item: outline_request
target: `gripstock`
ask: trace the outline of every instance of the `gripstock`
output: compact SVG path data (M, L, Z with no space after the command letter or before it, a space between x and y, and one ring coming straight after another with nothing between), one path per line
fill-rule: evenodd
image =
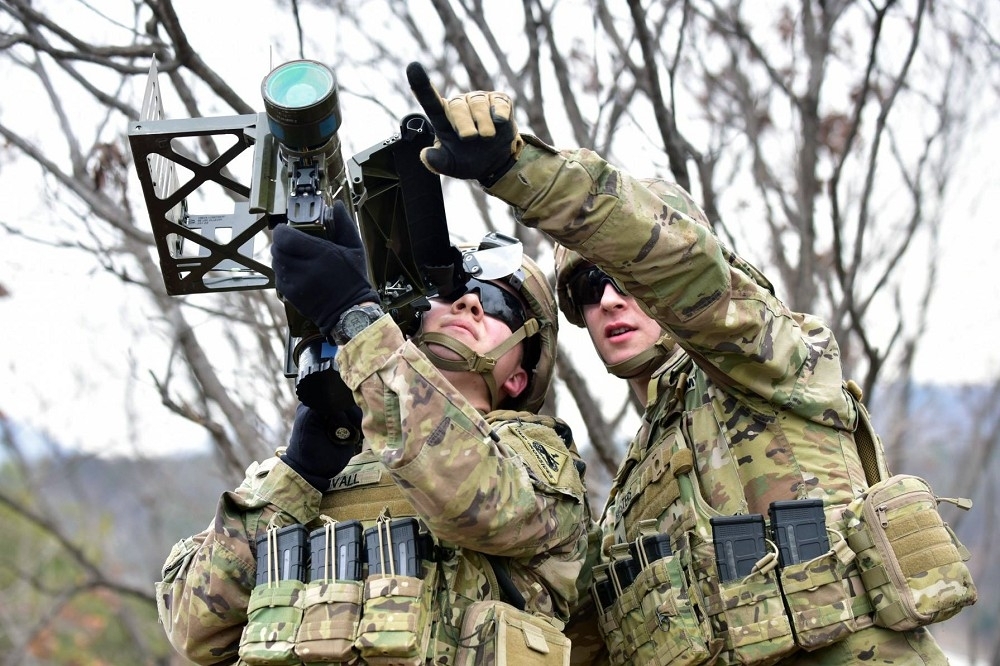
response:
M428 119L415 113L402 118L399 132L344 161L341 154L338 91L334 71L317 61L299 60L278 65L262 81L265 112L222 117L173 120L164 118L155 59L150 66L140 120L131 123L127 134L149 214L166 292L175 296L229 291L274 289L276 280L268 259L269 229L286 222L316 235L325 235L324 223L336 198L344 202L357 220L369 262L370 276L385 309L407 334L415 331L428 297L461 280L462 256L450 243L440 179L420 164L420 149L433 144L434 134ZM297 395L304 404L320 409L341 409L354 403L336 368L335 350L311 323L285 302L288 324L283 372L295 381ZM232 213L193 214L189 208L218 201L232 204Z

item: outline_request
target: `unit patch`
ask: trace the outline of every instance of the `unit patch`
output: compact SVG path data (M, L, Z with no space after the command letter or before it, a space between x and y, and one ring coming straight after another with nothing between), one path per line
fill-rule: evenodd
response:
M554 446L533 439L528 442L529 448L540 464L540 470L549 482L553 484L557 483L563 468L569 457L565 450L560 450Z

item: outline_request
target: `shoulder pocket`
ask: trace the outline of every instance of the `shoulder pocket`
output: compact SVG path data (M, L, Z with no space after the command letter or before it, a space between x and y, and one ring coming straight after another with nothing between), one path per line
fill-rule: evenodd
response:
M516 437L507 441L522 456L537 478L542 484L556 491L582 501L584 493L582 478L572 452L554 429L542 424L525 422L509 423L506 429Z
M173 546L165 562L161 572L161 581L155 583L156 602L159 618L169 636L174 626L172 611L175 582L183 579L189 563L197 549L193 537L187 537Z

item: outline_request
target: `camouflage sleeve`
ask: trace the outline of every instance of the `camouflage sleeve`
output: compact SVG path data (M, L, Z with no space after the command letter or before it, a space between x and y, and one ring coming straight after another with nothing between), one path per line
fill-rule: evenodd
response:
M531 139L513 169L490 189L490 193L512 205L522 224L540 229L556 241L575 250L622 281L624 285L716 381L812 419L843 422L853 418L842 384L839 350L830 330L819 319L794 313L752 276L748 265L725 248L704 221L704 216L682 189L672 184L667 193L658 193L648 182L633 178L589 150L557 151ZM830 408L840 416L831 420Z
M491 554L517 558L530 557L559 548L575 552L585 527L582 479L565 448L552 429L533 424L504 423L494 428L465 400L412 343L405 341L397 325L385 316L341 348L339 358L342 375L364 411L363 428L366 443L389 470L401 490L435 535L456 545Z
M265 531L273 515L279 514L274 525L282 526L296 522L307 522L318 514L320 494L276 457L263 462L251 464L242 484L235 491L223 493L211 525L201 533L182 540L175 545L164 564L161 581L156 584L157 605L160 620L173 647L188 659L199 664L231 663L236 658L240 639L247 617L248 601L256 580L256 559L253 546L257 536Z

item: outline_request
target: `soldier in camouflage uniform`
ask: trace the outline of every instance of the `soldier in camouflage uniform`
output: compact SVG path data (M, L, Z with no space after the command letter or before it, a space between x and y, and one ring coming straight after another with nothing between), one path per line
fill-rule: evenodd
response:
M487 192L511 205L518 221L557 240L557 289L561 309L572 323L586 327L609 371L627 380L646 408L643 423L619 467L602 519L604 561L632 553L626 545L645 535L668 535L678 564L659 567L639 594L616 579L612 588L631 609L611 618L599 612L573 621L600 623L613 663L672 663L945 664L947 660L926 628L898 632L872 625L871 608L844 540L832 536L837 556L818 571L803 572L804 587L836 592L837 598L805 597L836 617L812 628L807 621L792 632L776 582L773 561L732 592L721 588L715 568L708 518L753 513L765 515L774 500L822 499L828 525L843 530L845 507L869 485L853 438L861 417L860 390L844 380L837 343L828 327L815 316L791 312L757 270L727 249L713 233L702 211L680 187L665 181L635 179L587 149L559 151L515 130L509 97L497 92L474 92L444 100L417 63L407 69L411 87L435 127L439 140L421 156L429 170L460 178L477 178ZM606 661L609 656L590 653L578 660L574 642L574 663ZM835 571L834 584L814 587L809 581ZM809 652L796 643L810 639Z
M274 458L251 465L240 488L224 494L210 528L175 545L156 590L160 617L174 648L196 663L447 663L484 663L495 658L485 646L496 632L471 616L490 600L501 600L547 621L530 633L536 653L559 654L555 641L575 602L591 519L585 496L582 463L564 422L537 414L550 383L556 345L557 314L553 292L542 271L528 258L507 278L469 282L446 298L434 298L415 338L408 341L390 316L381 316L348 339L338 328L345 312L375 303L356 226L339 203L335 206L336 228L330 240L309 236L284 224L275 228L273 251L278 290L338 345L340 373L363 411L361 453L337 444L329 429L352 425L340 415L322 415L300 405L289 447ZM298 523L313 529L335 521L360 520L366 528L388 517L414 516L433 541L423 560L421 579L371 576L363 583L331 581L295 585L283 603L294 611L269 624L254 621L272 585L255 584L255 542L267 529ZM321 621L309 622L318 598L328 602ZM389 603L369 613L369 604L382 592ZM489 606L489 617L496 620L512 606ZM399 592L396 586L414 585L416 601Z

